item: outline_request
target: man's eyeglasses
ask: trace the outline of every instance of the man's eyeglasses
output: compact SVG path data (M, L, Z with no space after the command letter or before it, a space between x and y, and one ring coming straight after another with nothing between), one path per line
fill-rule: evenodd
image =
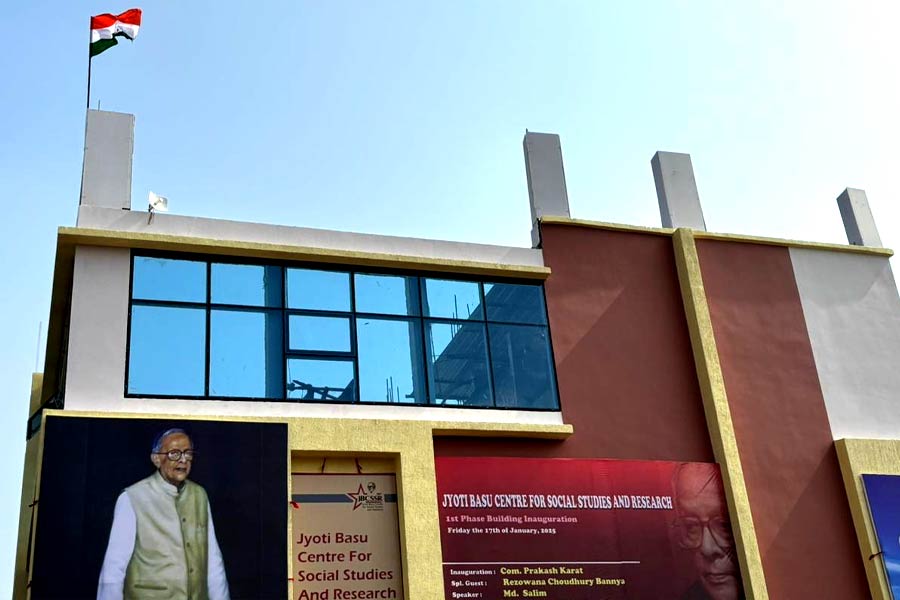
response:
M193 461L195 454L195 450L185 450L185 451L174 449L166 452L159 452L153 453L159 455L165 455L169 460L174 461L179 461L183 458L187 461Z
M673 525L679 537L679 544L686 549L697 549L703 544L704 529L708 529L714 541L723 549L728 549L734 547L734 540L729 521L721 517L715 517L711 519L701 519L693 517L679 517Z

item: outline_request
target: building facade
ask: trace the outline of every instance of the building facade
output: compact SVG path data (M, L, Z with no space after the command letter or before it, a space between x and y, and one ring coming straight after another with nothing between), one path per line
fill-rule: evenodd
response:
M260 432L220 440L210 424L205 448L233 446L212 457L198 444L195 471L224 454L257 496L246 505L276 515L271 522L247 516L247 522L282 539L271 543L233 534L235 544L269 548L277 557L272 565L229 548L231 531L244 521L226 510L245 496L204 482L233 597L376 598L620 597L625 598L890 598L889 561L882 555L862 474L900 475L900 369L900 302L886 249L882 249L862 192L848 189L838 200L851 244L831 245L706 232L689 156L659 152L652 162L664 227L649 228L583 221L570 217L558 136L528 133L524 145L534 232L532 249L368 235L131 211L131 163L134 120L130 115L89 111L82 196L76 226L59 228L45 369L33 381L14 597L65 597L65 590L96 590L117 494L89 498L92 473L120 467L103 425L118 420L156 426L185 423L260 424ZM392 567L358 571L377 582L396 580L396 588L364 586L351 593L326 580L333 565L338 581L357 577L338 568L359 550L335 551L301 536L328 493L307 490L304 476L327 474L360 478L352 510L395 503L396 533L378 533L398 550ZM722 517L699 518L694 537L686 527L679 478L692 465L714 465L722 493ZM447 525L478 518L472 489L484 489L498 523L533 514L559 527L581 518L581 530L487 535ZM570 471L576 479L588 471L616 474L585 479L582 495L554 491ZM287 491L274 507L264 506L262 472ZM644 483L621 483L651 470L659 495L627 495ZM254 444L279 456L262 467L240 463ZM622 535L588 548L606 518L605 507ZM675 540L661 558L628 538ZM82 554L60 567L59 549L91 537ZM639 525L620 501L649 498ZM61 509L48 490L71 489L75 508ZM736 584L716 567L734 561ZM58 511L72 510L64 527L53 525ZM391 490L365 494L364 480ZM722 557L702 556L707 546L724 548ZM91 506L107 515L91 521ZM73 578L61 587L59 569Z

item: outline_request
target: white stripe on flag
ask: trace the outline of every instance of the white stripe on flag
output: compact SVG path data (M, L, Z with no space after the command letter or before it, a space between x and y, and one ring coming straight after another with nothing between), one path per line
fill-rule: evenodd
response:
M140 26L117 22L108 27L95 29L91 29L91 44L102 39L112 39L115 33L122 33L133 39L138 35L139 27Z

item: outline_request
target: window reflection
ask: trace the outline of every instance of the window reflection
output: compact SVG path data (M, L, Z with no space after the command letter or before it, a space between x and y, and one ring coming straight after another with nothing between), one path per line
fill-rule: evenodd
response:
M296 309L338 311L346 312L350 311L350 280L349 273L306 269L287 269L287 308Z
M485 339L485 327L483 323L467 322L443 323L431 322L426 324L426 351L428 355L429 378L431 402L438 405L457 406L491 406L493 402L488 373L487 346Z
M209 392L211 396L245 397L250 398L280 398L283 394L283 383L282 368L283 346L282 337L283 325L280 311L267 311L251 312L232 310L212 310L210 322L210 375Z
M356 274L354 279L356 312L369 313L419 316L419 301L418 278L414 277L383 275Z
M204 309L149 306L132 306L128 376L128 392L132 394L151 394L163 396L196 396L205 394L205 334L206 322Z
M238 305L280 307L282 303L282 274L281 267L231 264L211 264L211 303Z
M137 299L206 303L206 263L202 262L149 257L134 257L133 269L132 297Z
M289 315L289 345L291 350L331 352L351 352L351 346L350 319L343 317L326 317L303 315Z
M360 386L360 398L362 402L425 403L424 382L424 361L422 356L421 327L419 320L360 319L356 322Z
M520 284L498 284L484 283L484 289L487 320L512 323L546 324L546 312L544 304L543 290L541 286Z
M547 328L521 325L505 325L489 324L490 344L494 386L497 406L525 409L544 408L555 408L558 404L556 400L556 390Z
M303 401L316 401L351 402L355 400L353 361L344 359L340 360L329 360L292 358L287 361L287 398Z
M423 312L426 316L456 319L483 319L479 286L477 282L456 281L435 279L425 279L424 289Z

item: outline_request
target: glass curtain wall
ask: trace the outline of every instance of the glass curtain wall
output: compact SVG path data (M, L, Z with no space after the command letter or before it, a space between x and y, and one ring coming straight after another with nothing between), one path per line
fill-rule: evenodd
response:
M133 259L126 395L134 397L169 397L339 403L364 403L557 410L559 406L543 290L541 284L479 281L417 275L219 262L210 260L135 255Z

